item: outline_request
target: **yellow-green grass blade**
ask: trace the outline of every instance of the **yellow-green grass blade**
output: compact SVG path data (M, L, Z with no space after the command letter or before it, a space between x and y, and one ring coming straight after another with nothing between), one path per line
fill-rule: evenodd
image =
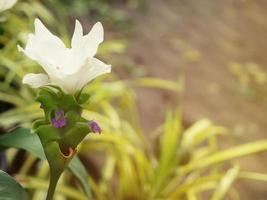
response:
M213 195L211 198L211 200L220 200L224 199L224 198L232 184L236 179L238 176L238 172L239 174L240 167L236 165L237 166L235 166L227 171L223 178L222 178Z
M265 139L266 140L261 140L244 144L234 147L224 150L217 152L207 157L200 160L194 160L188 164L178 170L180 174L185 174L191 171L211 166L218 163L228 160L252 154L260 152L265 151L267 150L267 140Z

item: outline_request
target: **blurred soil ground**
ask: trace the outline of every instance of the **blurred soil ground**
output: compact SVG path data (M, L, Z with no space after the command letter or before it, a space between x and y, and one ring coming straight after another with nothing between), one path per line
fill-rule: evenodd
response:
M267 108L266 103L240 96L237 79L229 72L229 65L234 62L242 64L249 63L255 63L266 71L267 67L267 1L261 0L254 1L249 0L153 0L148 0L144 11L131 13L134 24L134 30L130 35L129 47L125 53L129 58L121 57L123 63L127 59L140 69L144 70L147 76L176 80L180 76L185 77L185 91L176 97L173 93L154 89L137 89L139 107L142 126L146 132L151 132L163 121L166 105L179 102L182 107L185 123L190 124L203 117L209 118L218 124L224 125L230 129L231 138L223 139L222 145L227 146L256 140L267 137ZM251 182L239 181L237 185L240 189L241 199L252 200L267 199L267 190L266 184L251 181ZM267 153L258 156L242 159L241 163L243 168L267 173Z

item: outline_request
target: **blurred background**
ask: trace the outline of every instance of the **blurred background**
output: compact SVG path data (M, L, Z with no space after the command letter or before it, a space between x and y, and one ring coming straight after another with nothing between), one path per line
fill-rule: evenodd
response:
M0 124L2 134L21 126L30 128L32 121L42 116L42 111L34 100L36 91L22 85L21 80L26 72L41 71L39 66L16 51L16 44L25 45L28 33L33 32L33 22L35 17L39 17L54 34L58 35L69 45L74 26L75 19L80 19L86 34L97 21L101 21L105 30L105 42L101 45L97 56L107 63L112 64L112 74L103 76L84 89L92 94L90 102L84 109L84 117L97 119L105 131L101 136L90 135L80 147L79 154L90 176L88 180L95 199L224 199L263 200L267 198L266 180L267 152L255 149L261 146L251 142L256 141L266 142L267 90L266 56L267 48L267 2L262 0L255 1L249 0L114 0L18 0L13 7L0 13L0 111ZM33 199L42 199L45 195L45 186L38 186L37 182L47 181L48 165L23 151L10 149L2 153L1 162L2 169L17 176L19 180L27 180L24 184ZM61 191L55 199L86 199L70 174L66 173L60 183L71 189L77 197ZM244 143L248 143L242 150L237 148ZM258 152L255 154L236 159L236 157Z

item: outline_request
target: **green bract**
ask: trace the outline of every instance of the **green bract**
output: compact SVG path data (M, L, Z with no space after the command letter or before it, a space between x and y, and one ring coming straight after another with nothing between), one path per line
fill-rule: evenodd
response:
M50 165L55 165L54 162L56 162L57 167L64 169L66 164L72 157L74 153L77 146L90 131L90 127L85 119L81 117L81 107L78 102L79 96L75 97L74 95L65 94L63 91L58 88L52 87L43 87L38 92L36 100L40 103L45 115L44 119L40 119L34 122L32 128L33 132L38 134ZM51 122L54 115L57 110L61 110L64 111L67 123L65 127L59 128L54 127Z
M75 95L66 94L59 88L52 86L47 86L42 88L38 92L36 100L40 103L45 115L43 119L40 119L34 122L32 127L32 131L38 135L42 144L46 157L50 166L51 180L50 186L51 185L53 186L48 189L54 190L58 179L67 166L69 162L73 157L75 155L77 146L84 138L90 131L90 127L85 119L81 117L81 113L82 109L80 104L78 102L82 103L88 101L89 97L88 95L81 95L73 96ZM63 113L65 122L63 127L56 127L53 123L53 119L59 110ZM53 195L53 191L49 191L48 195ZM82 99L79 101L80 97Z

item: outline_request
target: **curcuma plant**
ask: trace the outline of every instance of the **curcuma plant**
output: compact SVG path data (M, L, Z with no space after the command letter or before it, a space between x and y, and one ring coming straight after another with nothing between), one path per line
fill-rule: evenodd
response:
M32 200L51 199L56 186L55 200L87 200L91 199L104 200L111 199L122 200L199 199L221 200L226 199L242 199L233 184L235 180L248 179L267 182L267 175L245 170L238 166L237 158L267 150L267 140L261 140L225 149L220 148L221 137L226 132L225 128L215 125L207 119L203 119L185 128L180 111L167 112L165 122L146 138L140 128L133 87L142 86L180 92L182 88L181 83L154 78L137 78L118 81L114 73L109 76L112 80L105 84L100 78L88 84L91 80L110 71L111 67L94 58L99 44L103 41L103 29L101 24L97 23L89 34L84 36L82 27L78 21L69 48L57 37L50 33L38 18L34 21L36 15L52 27L56 24L60 37L66 43L65 23L57 23L57 18L39 1L20 1L10 9L15 1L2 0L5 12L5 21L0 21L0 30L5 30L0 36L0 43L3 47L0 52L0 101L9 103L12 107L0 114L0 126L6 131L17 126L24 127L32 127L32 133L27 128L20 128L0 136L0 150L6 150L6 167L1 168L10 173L0 172L0 200ZM33 22L35 26L35 33L30 35L25 49L19 46L21 53L16 50L17 43L23 44ZM113 41L100 46L98 53L109 51L120 44ZM22 149L28 152L20 165L13 165L22 152L16 149ZM102 128L104 135L92 134L86 139L82 139L89 133L100 133ZM43 68L45 73L40 73L40 67L30 60L37 61ZM77 155L77 151L87 166L86 170ZM50 188L47 176L50 170ZM32 87L23 87L22 82ZM0 165L3 157L1 151ZM100 156L95 160L95 154ZM87 171L93 176L87 176ZM49 186L48 197L46 191ZM36 97L37 103L32 98Z
M50 183L47 196L47 200L52 200L57 183L61 175L66 168L76 152L77 147L88 133L101 133L101 129L97 123L92 120L88 121L81 116L82 110L82 104L87 102L90 94L82 93L82 90L85 85L96 77L111 71L111 66L106 64L94 57L97 51L98 46L103 40L103 27L99 22L94 25L92 29L87 35L83 35L83 30L81 25L77 19L71 44L71 48L67 48L60 39L48 31L39 19L34 21L35 27L35 33L30 35L25 49L18 45L18 50L22 52L31 59L37 61L43 68L46 73L33 74L33 73L26 74L23 79L23 83L27 84L34 88L39 88L36 100L40 103L40 107L44 112L44 118L35 121L32 127L32 131L38 135L40 140L50 167Z

